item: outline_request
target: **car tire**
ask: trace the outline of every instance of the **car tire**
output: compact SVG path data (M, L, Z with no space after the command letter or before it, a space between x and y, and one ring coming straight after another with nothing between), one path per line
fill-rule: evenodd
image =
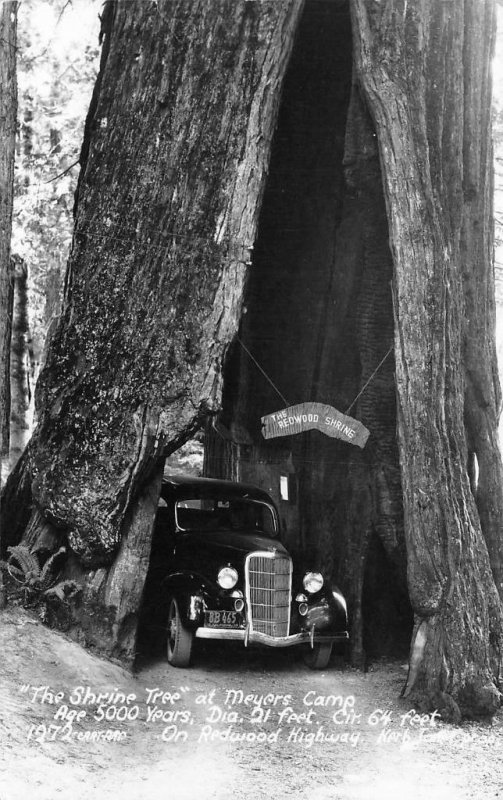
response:
M314 670L321 670L327 668L332 652L332 642L326 643L316 643L313 648L308 650L304 656L304 660L307 666Z
M194 639L194 634L183 625L177 599L172 597L169 605L167 627L167 658L169 663L175 667L186 667L190 665L191 658Z

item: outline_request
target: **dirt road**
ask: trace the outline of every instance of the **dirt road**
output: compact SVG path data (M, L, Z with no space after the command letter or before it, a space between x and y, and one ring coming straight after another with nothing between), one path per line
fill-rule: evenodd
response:
M63 636L48 630L20 609L9 609L0 615L0 651L2 655L0 686L0 800L82 800L156 800L160 798L187 800L248 800L275 797L309 800L400 800L411 797L428 800L503 798L503 715L489 724L445 725L433 715L419 716L397 697L406 675L400 664L379 664L366 674L333 666L321 673L308 671L296 651L249 651L209 643L196 654L196 665L190 669L173 670L160 658L143 663L135 676L82 650Z

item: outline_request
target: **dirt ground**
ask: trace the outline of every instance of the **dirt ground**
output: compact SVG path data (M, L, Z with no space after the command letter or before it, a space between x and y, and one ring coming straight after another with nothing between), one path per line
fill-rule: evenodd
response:
M445 725L434 716L417 716L398 696L406 674L402 664L378 663L366 674L332 665L323 672L310 672L295 649L247 651L213 642L199 647L193 668L174 670L159 657L144 661L135 676L87 652L61 634L48 630L26 612L12 607L0 614L0 800L98 799L145 800L172 798L179 800L252 800L275 796L306 800L404 800L410 797L428 800L503 798L503 714L486 724Z

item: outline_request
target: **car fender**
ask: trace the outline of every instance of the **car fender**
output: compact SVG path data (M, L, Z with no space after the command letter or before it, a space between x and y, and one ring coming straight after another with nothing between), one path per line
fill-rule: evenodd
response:
M345 631L347 628L347 616L344 597L338 588L334 584L324 588L318 593L312 596L308 602L308 610L305 619L305 624L308 629L315 628L319 631L330 631L334 632Z
M209 584L199 575L192 573L176 573L167 577L163 582L163 587L165 587L166 597L174 596L178 603L183 624L188 628L193 630L203 624L204 618L204 612L205 598L211 590Z
M331 584L330 589L327 593L327 598L334 617L335 623L339 630L346 630L348 623L347 607L344 595L336 584Z

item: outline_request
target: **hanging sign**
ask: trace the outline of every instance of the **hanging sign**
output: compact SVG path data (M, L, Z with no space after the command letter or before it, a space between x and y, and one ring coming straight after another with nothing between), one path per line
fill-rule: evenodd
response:
M331 437L341 439L360 448L364 447L370 434L369 430L360 422L342 413L331 406L313 402L308 402L287 408L261 418L263 428L262 432L265 439L296 434L309 430L316 429Z

